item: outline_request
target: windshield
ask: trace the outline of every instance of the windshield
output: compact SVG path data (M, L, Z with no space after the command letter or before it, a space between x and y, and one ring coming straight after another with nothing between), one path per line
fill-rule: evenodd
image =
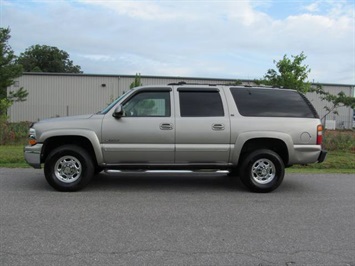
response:
M104 109L103 110L98 112L98 114L105 114L114 106L123 98L127 95L133 91L130 91L132 90L128 91L119 97L110 104Z

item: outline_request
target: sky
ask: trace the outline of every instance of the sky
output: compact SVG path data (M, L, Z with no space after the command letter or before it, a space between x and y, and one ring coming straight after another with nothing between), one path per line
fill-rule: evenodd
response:
M0 0L0 26L11 30L9 43L17 56L31 46L36 44L54 46L69 53L75 65L79 65L84 73L95 74L132 75L137 74L158 76L242 79L258 79L263 77L269 69L276 69L275 61L280 61L285 54L290 58L303 52L307 57L304 62L311 70L309 81L322 83L355 84L355 0L212 0L141 0L135 1L109 0Z

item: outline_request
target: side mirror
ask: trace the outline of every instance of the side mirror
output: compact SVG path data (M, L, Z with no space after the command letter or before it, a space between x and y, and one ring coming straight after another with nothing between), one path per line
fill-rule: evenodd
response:
M116 107L112 116L118 119L122 117L123 115L122 105L121 104Z

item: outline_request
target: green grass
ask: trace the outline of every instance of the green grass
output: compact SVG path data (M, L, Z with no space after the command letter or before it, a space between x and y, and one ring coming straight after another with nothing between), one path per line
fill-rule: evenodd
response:
M312 164L305 166L297 165L286 169L287 173L350 173L355 174L355 153L348 151L329 151L327 157L324 163L318 164ZM0 145L0 167L13 168L18 168L31 167L24 161L23 149L24 145Z
M343 151L329 151L327 155L326 160L322 163L318 164L318 163L305 166L303 166L297 165L292 168L305 169L325 169L323 170L330 169L354 169L355 171L355 153L351 152Z
M24 157L23 151L24 145L3 145L1 146L0 147L0 167L16 168L20 168L29 167L29 165L25 162Z

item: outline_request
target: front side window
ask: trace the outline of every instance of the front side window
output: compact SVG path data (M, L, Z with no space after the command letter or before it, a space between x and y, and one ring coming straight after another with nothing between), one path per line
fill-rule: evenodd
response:
M171 115L170 108L170 92L140 92L132 97L132 98L123 105L123 116L128 117L168 117Z
M223 104L220 95L218 91L192 91L179 91L180 105L180 111L181 117L217 117L224 116Z

